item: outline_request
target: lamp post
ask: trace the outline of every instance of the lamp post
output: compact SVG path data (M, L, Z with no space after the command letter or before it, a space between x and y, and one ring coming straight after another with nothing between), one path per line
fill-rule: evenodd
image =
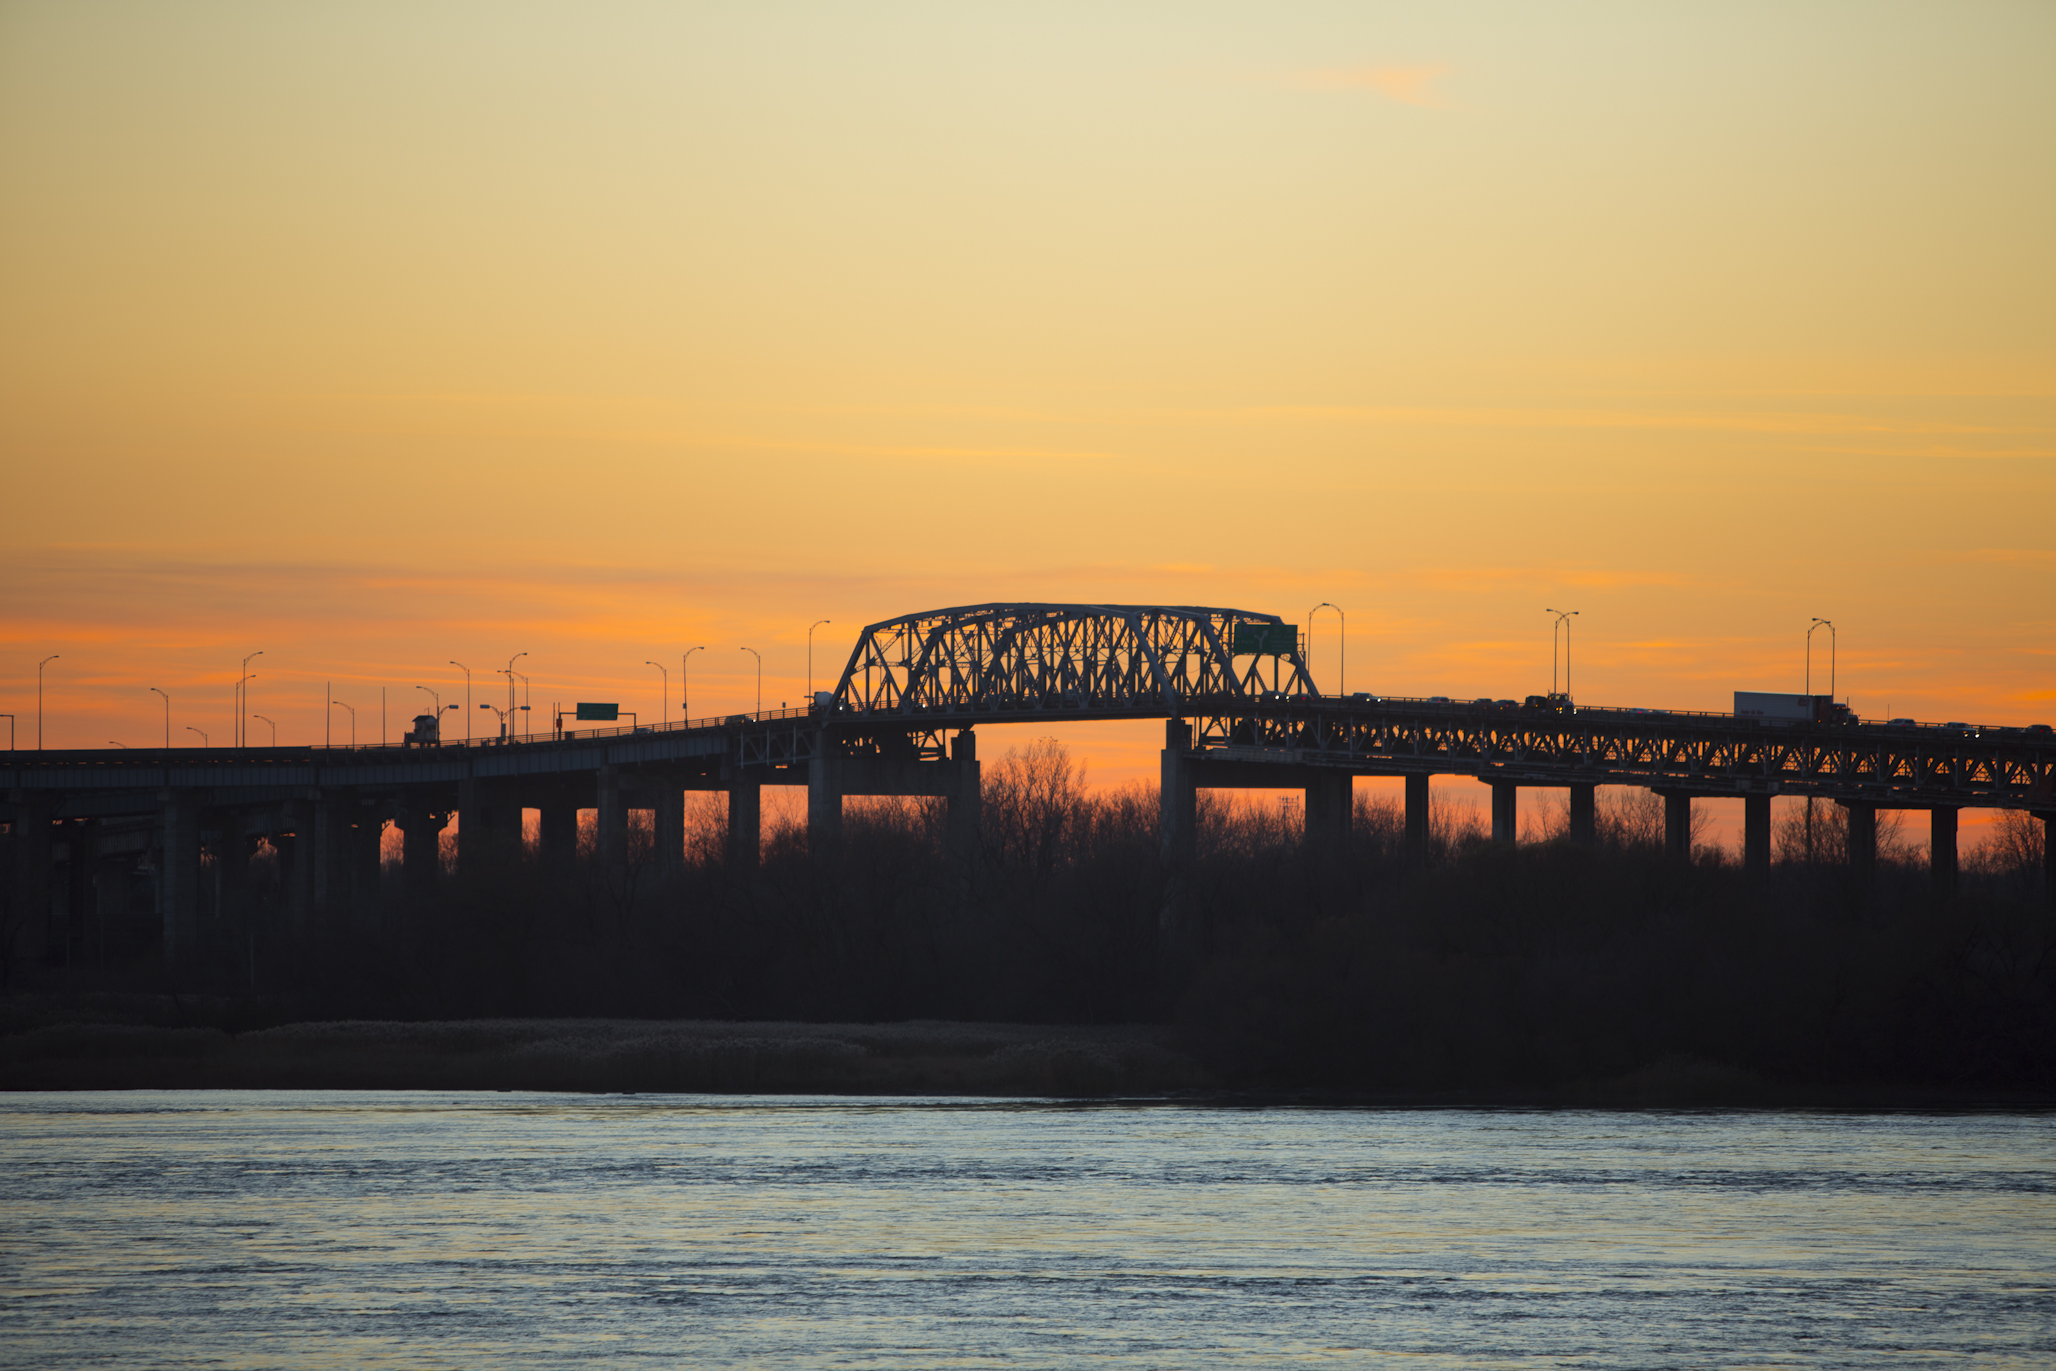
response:
M252 717L260 721L266 722L270 726L271 732L271 745L274 749L277 745L276 738L276 723L264 715L252 715Z
M520 713L531 713L531 719L522 722L529 731L526 736L533 737L533 732L530 689L530 679L526 674L514 673L521 683L521 698Z
M331 700L330 705L345 708L349 715L351 723L351 748L356 748L355 725L355 712L353 707L343 702Z
M247 670L249 663L256 655L264 655L262 649L245 657L242 661L236 693L236 724L234 732L236 746L245 745L247 738L246 716L247 704L246 682L254 675Z
M756 714L761 716L762 708L762 663L761 654L755 649L745 646L738 649L751 653L757 660Z
M660 724L668 726L668 669L655 661L646 659L646 664L654 667L660 671L663 682L663 693L660 706Z
M807 707L811 709L814 702L812 667L812 640L814 631L820 626L827 625L833 621L824 618L809 626L807 634Z
M467 745L471 740L472 736L470 722L471 688L471 673L469 668L451 658L450 664L459 666L464 671L466 688L465 695L464 715L467 723L466 739Z
M521 657L528 655L526 651L516 653L510 657L506 667L502 669L507 678L509 691L509 701L506 718L511 721L517 709L513 663ZM511 727L505 727L502 735L511 738Z
M497 715L500 725L500 736L504 743L509 737L510 720L513 712L511 709L505 710L486 702L481 702L477 707L482 710L490 710Z
M1567 619L1578 616L1579 611L1560 611L1545 607L1545 612L1556 616L1552 628L1552 694L1557 694L1557 630L1561 628L1562 642L1562 695L1569 696L1571 687L1570 657L1570 626Z
M699 645L685 651L681 657L681 701L682 721L689 723L689 685L688 670L689 658L694 652L706 650L704 645Z
M1811 620L1806 636L1806 693L1811 697L1810 664L1810 647L1812 632L1824 626L1830 631L1831 641L1831 661L1830 694L1831 702L1835 694L1836 651L1837 633L1835 626L1830 620L1816 617Z
M1310 665L1312 631L1315 619L1320 609L1325 608L1333 610L1338 616L1338 696L1346 693L1346 617L1340 607L1328 602L1323 602L1309 611L1307 655Z
M59 654L53 654L39 662L37 670L37 750L43 750L43 671L49 660L58 660Z
M187 731L192 731L197 733L203 738L203 747L211 747L211 740L208 734L194 726L186 726Z
M109 745L126 750L130 750L129 745L122 743L117 740L109 740Z
M164 700L165 722L165 741L164 746L168 750L170 746L170 734L171 730L170 713L170 696L160 688L151 687L150 690L161 695Z

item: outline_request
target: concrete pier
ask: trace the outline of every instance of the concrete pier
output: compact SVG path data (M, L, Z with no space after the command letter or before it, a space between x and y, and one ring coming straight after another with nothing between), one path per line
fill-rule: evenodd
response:
M1667 855L1680 860L1688 860L1691 854L1692 824L1692 795L1688 793L1672 791L1663 793L1665 818L1665 850Z
M1930 811L1931 848L1930 859L1932 890L1938 897L1948 897L1956 894L1958 883L1958 809L1951 807L1936 807Z
M1877 839L1877 807L1871 804L1852 802L1844 804L1847 814L1847 864L1853 874L1866 880L1874 874L1876 865Z
M1596 784L1574 784L1569 787L1567 836L1572 843L1589 847L1597 844Z
M1518 785L1512 782L1491 781L1491 836L1494 843L1513 845L1518 841Z
M1430 837L1430 785L1432 777L1425 773L1408 773L1404 779L1405 836L1408 849L1417 856L1425 853Z
M1744 795L1744 829L1743 846L1745 871L1760 875L1768 873L1771 865L1772 845L1772 807L1770 794L1751 794Z

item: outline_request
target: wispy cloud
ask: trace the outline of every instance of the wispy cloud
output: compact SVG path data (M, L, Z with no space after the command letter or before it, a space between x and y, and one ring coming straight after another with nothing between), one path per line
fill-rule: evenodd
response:
M1448 108L1449 104L1434 87L1434 83L1451 69L1445 64L1381 66L1340 69L1321 69L1292 73L1290 84L1311 89L1368 89L1396 102L1427 108Z

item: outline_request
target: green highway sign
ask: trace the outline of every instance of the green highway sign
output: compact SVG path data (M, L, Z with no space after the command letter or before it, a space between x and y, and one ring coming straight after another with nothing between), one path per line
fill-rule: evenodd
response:
M1234 655L1271 655L1276 656L1297 655L1297 625L1238 622L1234 625L1232 651Z
M580 721L618 721L619 707L617 703L595 703L581 702L576 705L576 719Z

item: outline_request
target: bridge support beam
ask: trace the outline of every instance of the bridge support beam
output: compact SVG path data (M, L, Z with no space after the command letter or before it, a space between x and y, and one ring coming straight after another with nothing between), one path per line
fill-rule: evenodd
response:
M1851 873L1866 882L1875 872L1877 844L1877 807L1873 804L1858 802L1843 802L1846 813L1847 848L1846 859Z
M1771 796L1767 794L1746 794L1744 798L1744 821L1743 850L1745 871L1759 875L1767 873L1771 865L1772 837Z
M761 782L735 774L724 779L728 805L727 822L727 862L732 871L752 871L758 866L761 847Z
M52 804L41 796L16 792L13 833L16 924L8 961L25 965L39 963L47 953L54 857L52 830Z
M1693 797L1689 793L1665 792L1663 796L1665 804L1665 848L1667 855L1680 860L1688 860L1691 854L1692 804Z
M628 810L622 788L620 772L612 765L602 765L597 776L596 833L597 856L603 869L610 873L624 872L627 865Z
M1352 776L1345 772L1317 775L1304 788L1304 839L1308 848L1325 856L1338 856L1346 852L1351 831L1353 794Z
M1517 807L1518 785L1512 782L1496 781L1491 783L1492 840L1497 843L1513 846L1518 840L1518 811Z
M489 867L512 860L519 855L521 811L516 791L505 781L468 778L458 782L458 869L467 876L477 876Z
M200 870L202 854L199 805L193 797L170 791L163 796L157 883L163 957L168 962L183 961L194 953L198 942L201 897Z
M1426 853L1430 835L1430 775L1423 773L1408 773L1404 778L1405 837L1407 848L1417 857Z
M981 769L977 757L975 732L968 727L959 731L951 740L951 764L955 772L946 802L946 844L953 859L965 865L975 861L979 850L979 836L982 813L982 786Z
M2042 833L2044 853L2044 872L2045 898L2052 908L2056 910L2056 810L2037 814L2042 823Z
M824 857L838 849L842 838L845 758L831 755L831 748L824 733L817 736L814 755L808 764L807 813L809 856Z
M1930 857L1932 890L1939 897L1950 897L1956 893L1958 881L1958 810L1952 807L1936 807L1930 811L1931 847Z
M394 821L403 831L402 868L405 885L411 892L422 893L433 889L441 874L441 835L448 822L448 812L431 809L424 803L405 806Z
M579 810L575 797L560 789L542 796L539 803L539 846L541 858L546 869L558 875L568 873L575 863L578 836Z
M314 837L314 801L302 799L287 801L284 814L291 834L274 834L271 841L278 850L284 894L284 923L296 932L303 932L312 926L314 917L317 867Z
M1569 786L1568 807L1568 838L1572 843L1588 847L1597 845L1596 797L1597 783L1579 783Z
M1166 743L1161 755L1160 786L1160 847L1165 859L1178 859L1191 855L1194 840L1197 790L1190 754L1192 738L1191 724L1179 719L1171 719L1166 723Z
M684 858L684 800L682 787L673 779L665 778L651 796L653 832L653 865L660 874L671 875L682 870Z

